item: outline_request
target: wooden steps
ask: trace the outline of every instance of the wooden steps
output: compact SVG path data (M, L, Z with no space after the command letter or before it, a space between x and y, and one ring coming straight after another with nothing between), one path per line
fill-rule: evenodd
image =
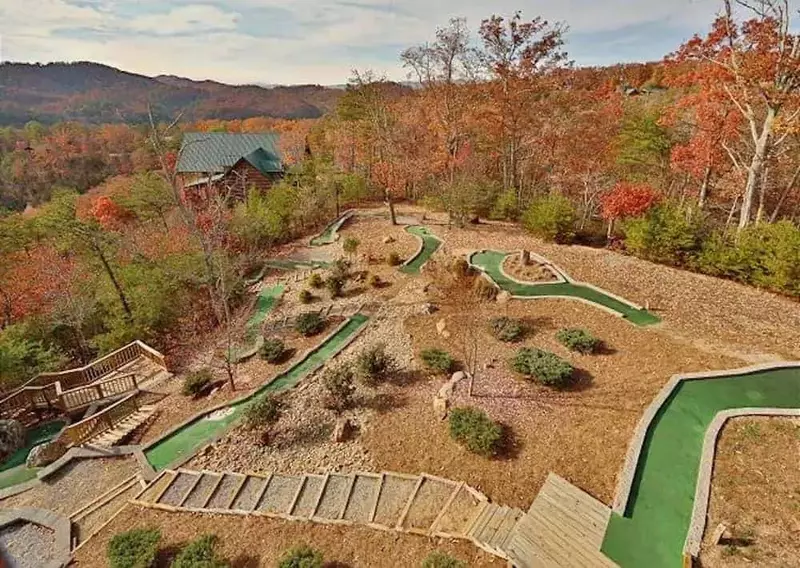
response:
M107 491L71 514L69 518L72 524L72 548L76 547L96 533L134 497L141 491L145 483L139 474L135 474Z
M265 516L297 521L367 526L381 530L471 540L492 553L506 558L503 547L522 511L490 504L484 495L464 484L425 474L411 475L390 472L345 474L341 473L293 475L274 473L262 475L227 472L181 470L166 470L133 500L137 504L166 510Z
M154 419L157 412L157 406L146 406L139 407L139 410L130 415L117 424L112 428L87 441L87 443L92 445L109 447L119 444L129 437L137 430L143 427L153 419Z
M551 473L528 511L517 522L505 546L511 561L519 568L530 568L542 566L565 567L613 567L617 565L602 554L600 550L612 510L560 477Z

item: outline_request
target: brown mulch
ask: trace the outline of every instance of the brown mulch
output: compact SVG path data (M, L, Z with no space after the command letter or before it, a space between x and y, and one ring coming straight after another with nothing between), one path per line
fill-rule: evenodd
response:
M439 550L466 562L472 568L504 566L505 562L493 557L467 542L428 538L376 530L356 526L350 527L278 520L255 516L212 515L166 512L129 505L91 541L76 552L74 565L99 568L106 566L106 545L115 534L133 528L156 527L161 529L161 553L156 566L168 566L171 558L183 544L204 534L215 534L218 538L217 551L235 567L275 566L286 550L304 543L322 551L327 565L357 568L391 568L420 566L424 558L433 551Z
M752 417L732 419L723 429L718 444L713 476L708 521L700 558L706 568L751 566L787 567L800 565L800 471L797 466L800 455L800 423L797 419ZM729 528L727 537L733 539L717 545L710 542L712 533L721 522Z
M464 337L476 332L480 366L495 359L494 369L479 370L472 399L466 395L467 384L461 383L456 392L456 405L478 406L507 427L508 439L501 457L489 460L468 453L448 437L447 423L434 418L431 399L444 382L444 377L416 383L405 391L405 404L374 421L363 440L373 459L382 469L412 473L425 472L468 483L502 504L528 508L550 470L561 475L604 502L611 502L630 437L643 411L673 373L735 367L742 362L695 349L654 330L641 329L587 304L566 300L539 300L531 302L513 301L504 307L494 304L483 305L465 314L458 305L440 304L441 311L429 316L414 316L405 321L406 328L413 338L414 352L434 347L449 351L456 359L463 361ZM544 348L570 360L578 370L579 383L571 390L559 391L522 382L508 370L508 361L521 345ZM554 334L563 327L584 327L606 342L605 353L592 356L572 355L555 340ZM523 319L532 330L520 344L506 344L495 339L489 332L489 320L500 315ZM437 334L436 323L445 317L451 337L446 339Z

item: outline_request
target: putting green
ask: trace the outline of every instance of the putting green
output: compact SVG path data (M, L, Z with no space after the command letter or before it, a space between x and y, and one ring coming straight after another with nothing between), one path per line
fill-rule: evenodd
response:
M53 439L61 430L66 423L63 421L54 421L37 427L26 433L26 445L9 456L0 466L0 490L35 478L40 468L27 468L25 464L29 453L35 446Z
M259 328L265 319L268 313L272 310L283 293L285 289L284 284L279 284L273 287L261 289L256 301L253 312L246 325L245 339L247 344L243 346L238 345L233 347L227 358L235 363L254 356L257 351L263 343L263 339L259 332Z
M422 239L423 245L419 253L409 262L401 267L401 271L410 274L419 274L423 266L438 249L441 245L442 241L430 232L427 228L420 226L410 226L405 228L406 231Z
M350 210L339 217L339 218L328 225L324 231L310 241L311 246L317 247L332 243L336 240L338 231L353 214Z
M800 408L800 368L783 368L718 378L688 380L681 382L655 416L645 438L624 516L612 515L601 550L623 568L673 568L681 566L684 543L689 530L705 433L716 414L723 410L741 408Z
M368 320L366 315L356 314L336 333L308 354L296 364L269 383L249 396L226 407L231 412L218 411L200 416L176 431L163 438L145 450L145 455L150 464L157 470L163 469L183 458L189 457L202 446L221 434L240 418L247 406L258 397L267 393L276 393L293 387L308 374L340 350L351 336L359 330Z
M660 318L643 309L639 309L621 300L615 298L593 288L570 282L546 284L526 284L514 281L508 277L502 272L501 267L508 254L495 251L481 251L473 254L470 258L470 262L484 272L503 290L515 296L528 298L541 297L557 297L578 298L602 306L620 314L630 322L640 326L652 325L661 322Z

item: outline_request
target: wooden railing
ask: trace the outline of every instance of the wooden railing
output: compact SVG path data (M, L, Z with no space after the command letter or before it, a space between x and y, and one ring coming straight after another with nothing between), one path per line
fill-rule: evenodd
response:
M143 342L137 340L84 366L60 372L40 374L0 400L0 419L13 418L24 411L54 407L59 407L66 411L77 406L73 404L66 406L62 405L61 395L84 386L93 387L95 382L141 357L145 358L166 369L166 363L163 355ZM71 395L74 400L79 400L81 395ZM112 394L118 394L124 390Z
M56 382L61 407L66 413L76 409L88 406L94 402L113 396L136 390L138 386L135 374L127 374L99 381L89 385L79 387L65 391L61 391Z
M126 418L139 410L138 392L135 392L92 416L70 425L62 432L61 439L69 446L78 445L114 427Z

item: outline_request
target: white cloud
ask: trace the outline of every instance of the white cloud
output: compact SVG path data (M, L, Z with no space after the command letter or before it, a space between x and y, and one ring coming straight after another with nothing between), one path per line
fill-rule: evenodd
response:
M43 0L0 0L0 30L4 59L31 61L92 59L144 74L170 73L197 78L211 78L231 82L304 82L337 83L344 82L352 67L372 67L394 78L405 77L397 58L398 46L409 46L432 38L436 27L446 24L451 16L466 16L472 30L491 13L509 14L522 7L525 18L540 15L551 21L566 21L575 37L623 29L656 21L665 29L705 31L721 4L719 0L499 0L488 4L482 0ZM635 40L647 52L647 38ZM602 45L602 53L613 52L613 45ZM675 36L675 47L686 38ZM649 54L642 57L659 57L663 53ZM274 15L264 10L275 9Z

